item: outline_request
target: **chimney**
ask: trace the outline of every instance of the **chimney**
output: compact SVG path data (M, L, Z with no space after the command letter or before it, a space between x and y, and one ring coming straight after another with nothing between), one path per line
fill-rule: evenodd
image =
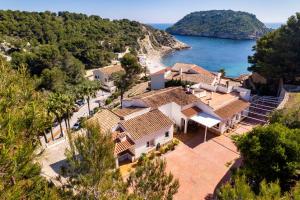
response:
M213 92L212 90L210 99L213 99Z
M211 104L211 100L208 100L208 106L212 105Z
M180 68L179 73L179 75L182 75L182 70L183 72L182 68Z
M226 86L228 89L229 85L229 81L226 81Z
M187 93L190 93L190 85L186 85L186 89Z

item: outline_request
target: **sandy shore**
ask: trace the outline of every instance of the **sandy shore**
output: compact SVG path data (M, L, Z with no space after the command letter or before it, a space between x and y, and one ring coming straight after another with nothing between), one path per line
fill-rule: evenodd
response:
M150 74L153 73L154 73L166 67L162 62L162 56L164 55L162 55L158 53L159 54L151 54L146 55L146 59L145 57L147 69L149 70Z

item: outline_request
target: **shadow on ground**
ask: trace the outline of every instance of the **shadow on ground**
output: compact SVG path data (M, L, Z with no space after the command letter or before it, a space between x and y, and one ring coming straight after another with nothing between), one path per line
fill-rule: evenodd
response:
M67 177L63 171L64 167L66 169L68 167L67 160L65 159L60 161L59 161L50 165L51 168L59 175L65 178Z

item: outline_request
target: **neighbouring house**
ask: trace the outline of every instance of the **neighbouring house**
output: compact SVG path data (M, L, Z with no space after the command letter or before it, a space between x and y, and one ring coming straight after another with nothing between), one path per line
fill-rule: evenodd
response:
M173 140L174 129L178 132L186 133L196 126L202 128L205 140L207 131L209 130L218 134L222 134L230 129L248 115L248 109L250 104L245 98L245 90L237 88L233 91L229 93L217 91L210 91L202 89L198 89L177 87L171 87L159 90L155 90L123 100L122 108L115 109L111 111L107 110L103 110L97 113L92 119L97 120L102 128L107 131L110 131L113 136L115 143L115 147L116 165L125 160L132 161L140 157L143 153L147 153Z
M173 80L179 80L193 84L200 84L204 87L208 88L215 85L219 84L219 83L221 79L221 73L215 72L211 72L201 67L194 64L178 63L177 63L172 67L168 67L159 71L155 73L151 74L151 89L154 90L161 89L165 87L165 83L168 81Z
M117 88L116 87L114 84L113 75L113 74L118 73L124 71L124 70L120 64L115 64L117 65L112 65L96 69L93 70L94 79L100 81L102 85L102 88L111 92L115 92Z
M89 69L91 70L86 70L85 72L85 76L83 76L87 79L92 81L93 79L94 81L94 69Z
M255 72L250 76L250 80L251 79L253 83L258 84L267 84L267 79L258 73L256 72Z

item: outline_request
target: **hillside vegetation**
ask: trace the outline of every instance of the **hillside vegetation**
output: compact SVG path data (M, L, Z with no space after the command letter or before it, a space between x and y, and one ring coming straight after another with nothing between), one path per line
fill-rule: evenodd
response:
M270 88L276 84L282 79L284 83L289 84L300 84L300 55L300 48L299 50L300 42L300 12L295 15L290 17L286 24L282 26L278 29L274 31L267 34L259 40L258 40L254 48L255 52L254 55L249 57L249 62L253 65L248 69L253 72L257 72L268 80L267 86Z
M64 91L66 85L72 86L78 84L83 81L84 73L84 69L96 68L109 65L113 59L117 59L117 53L123 53L128 48L135 53L140 52L147 53L142 42L146 38L148 43L147 49L158 51L161 49L176 49L178 41L166 32L154 29L148 26L134 21L125 20L114 20L104 19L98 16L63 12L53 13L47 12L0 11L0 54L13 58L11 62L14 68L24 65L28 68L31 75L35 75L40 78L40 88L43 88L54 91Z
M228 10L212 10L210 11L206 11L194 12L187 15L173 26L167 29L167 33L168 32L172 34L185 35L197 36L214 37L220 38L239 39L256 39L262 36L270 30L252 14L244 12Z

